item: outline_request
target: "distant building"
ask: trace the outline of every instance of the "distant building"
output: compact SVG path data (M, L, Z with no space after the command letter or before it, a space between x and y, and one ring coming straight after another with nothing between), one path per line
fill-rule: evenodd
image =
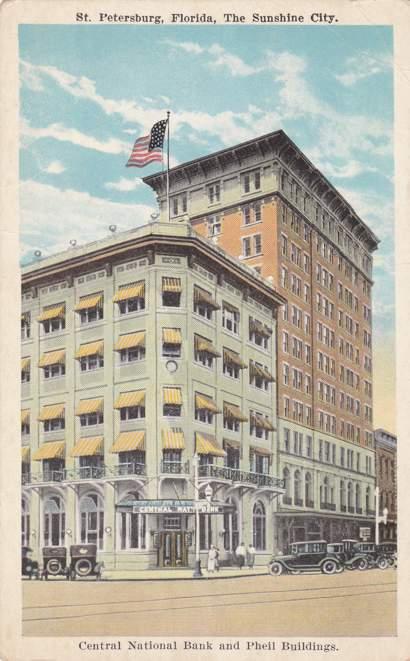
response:
M268 281L193 231L189 224L152 224L33 262L22 269L22 346L22 544L31 546L39 558L43 546L69 546L76 543L96 543L107 568L133 568L193 566L195 538L193 455L199 455L199 483L204 512L200 514L200 547L204 555L212 542L221 549L221 558L229 560L238 542L254 543L258 563L265 565L273 550L276 498L284 493L282 476L278 476L276 400L276 329L278 308L286 300ZM212 489L211 505L218 514L208 514L204 493L209 484Z
M346 537L358 537L360 527L373 527L374 515L375 457L372 426L372 255L379 241L345 199L315 167L283 131L277 131L176 166L170 172L170 219L175 222L189 218L194 229L271 281L288 300L278 319L278 471L285 480L286 492L278 507L277 544L284 549L290 541L324 538L330 541ZM162 219L168 219L165 173L159 173L143 178L157 193Z
M388 509L387 525L379 523L380 540L397 540L397 437L388 431L381 429L376 429L374 433L375 438L376 456L376 482L379 489L379 500L380 514L381 516L384 508Z

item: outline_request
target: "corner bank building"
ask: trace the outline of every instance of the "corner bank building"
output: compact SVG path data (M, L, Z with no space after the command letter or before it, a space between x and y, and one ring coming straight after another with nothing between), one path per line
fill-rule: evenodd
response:
M99 557L108 569L193 566L196 533L204 555L212 542L220 548L221 558L229 562L239 541L256 545L258 563L265 564L276 545L274 519L278 498L285 493L277 449L276 332L278 309L287 301L270 282L193 230L189 223L155 223L33 262L22 270L22 413L22 544L31 546L39 559L43 547L88 543L97 543ZM201 507L199 531L195 530L195 508L194 455L199 456L198 479Z

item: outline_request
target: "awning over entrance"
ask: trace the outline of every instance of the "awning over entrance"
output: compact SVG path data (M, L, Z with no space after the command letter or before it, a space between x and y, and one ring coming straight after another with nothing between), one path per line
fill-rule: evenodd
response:
M145 431L142 430L138 431L121 432L112 446L110 450L111 453L127 452L140 450L141 451L145 450Z
M80 439L75 445L73 449L70 454L71 457L94 456L103 454L103 439L102 435L97 437L89 437Z
M196 432L196 452L199 454L207 454L224 457L226 453L219 445L214 437L210 435Z
M46 442L36 450L32 458L37 461L48 459L64 458L65 454L65 444L64 440L59 442Z

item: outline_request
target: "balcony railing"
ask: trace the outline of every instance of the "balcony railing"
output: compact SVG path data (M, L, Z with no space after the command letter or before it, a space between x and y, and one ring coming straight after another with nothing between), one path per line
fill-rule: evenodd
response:
M261 487L284 488L284 479L282 479L265 474L260 473L243 471L239 469L223 466L218 466L211 464L208 464L199 466L199 477L207 477L223 479L233 482L240 482L246 484L250 484Z
M161 463L161 473L168 474L189 474L189 461L184 462L172 461L164 461L164 459Z
M336 509L336 505L333 503L321 502L320 504L320 508L323 509L325 509L331 511L335 511Z
M22 485L33 484L45 483L54 482L62 482L64 479L64 469L59 471L45 471L37 473L26 473L22 474Z
M71 481L81 479L100 479L106 476L105 475L106 468L103 464L102 466L87 466L81 467L74 469L65 469L64 481Z

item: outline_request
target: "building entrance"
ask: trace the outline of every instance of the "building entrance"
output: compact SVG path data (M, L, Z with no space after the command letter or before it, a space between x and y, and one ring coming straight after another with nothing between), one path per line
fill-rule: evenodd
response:
M184 531L165 531L160 533L159 564L160 567L182 567L187 566L187 546Z

